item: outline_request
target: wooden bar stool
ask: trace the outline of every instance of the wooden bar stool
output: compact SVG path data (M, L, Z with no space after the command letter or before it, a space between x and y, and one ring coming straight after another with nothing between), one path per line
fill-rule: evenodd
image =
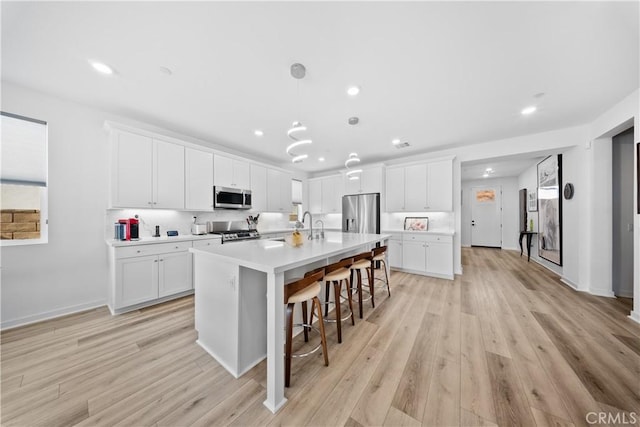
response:
M357 278L356 283L359 307L359 317L363 319L363 302L371 299L372 307L375 308L374 291L373 282L370 275L371 269L370 269L373 257L372 252L364 252L353 257L353 263L350 267L351 271L356 273ZM363 270L367 274L367 278L369 285L369 298L363 298L363 291L362 274Z
M290 387L291 365L291 361L293 357L304 357L316 352L321 346L326 367L329 363L321 304L318 295L321 290L321 284L319 283L324 277L324 270L287 284L284 288L284 301L287 305L286 318L285 365L285 386ZM315 348L307 353L299 354L292 354L293 326L303 326L304 330L305 342L308 341L308 329L313 329L312 322L306 323L306 305L308 300L312 301L311 313L317 312L318 320L318 327L321 339L321 343ZM294 325L293 320L294 307L297 302L301 302L303 309L303 323Z
M355 325L353 312L352 297L351 292L347 292L347 298L342 297L342 282L346 281L347 285L345 289L350 290L350 280L351 274L350 267L352 263L352 259L348 258L315 270L308 272L305 276L313 274L320 270L324 270L325 294L325 313L324 322L336 322L338 343L342 343L341 327L341 323L351 317L352 325ZM342 318L342 314L341 304L343 299L348 301L349 309L349 314ZM329 304L334 304L335 308L335 319L328 319ZM329 302L330 287L333 282L334 290L334 302ZM312 323L313 315L312 312L310 323Z
M383 246L381 247L373 248L372 253L373 258L370 267L371 271L370 276L374 284L376 280L378 280L385 283L388 293L389 298L390 296L390 284L388 275L387 260L387 246ZM384 279L375 277L375 271L377 270L375 266L376 262L381 263L384 270L385 275Z

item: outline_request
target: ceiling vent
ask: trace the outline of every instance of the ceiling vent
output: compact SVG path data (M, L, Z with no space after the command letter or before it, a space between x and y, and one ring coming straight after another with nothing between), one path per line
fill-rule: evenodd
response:
M398 149L406 148L410 146L409 142L408 142L404 141L406 142L401 142L397 144L394 144L394 146Z

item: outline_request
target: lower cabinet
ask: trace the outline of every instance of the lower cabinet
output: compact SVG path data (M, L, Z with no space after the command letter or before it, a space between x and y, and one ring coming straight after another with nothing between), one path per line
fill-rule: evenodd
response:
M388 260L390 268L402 268L403 264L403 242L401 238L397 239L393 238L388 241Z
M401 241L393 239L389 240L389 258L390 266L394 268L412 273L449 279L454 279L453 268L453 237L448 235L405 233Z
M192 241L182 241L174 243L135 245L111 248L110 261L110 272L109 307L113 313L124 312L138 307L143 304L148 305L156 301L160 302L174 295L179 295L193 290L193 278L192 255L188 250L192 245Z

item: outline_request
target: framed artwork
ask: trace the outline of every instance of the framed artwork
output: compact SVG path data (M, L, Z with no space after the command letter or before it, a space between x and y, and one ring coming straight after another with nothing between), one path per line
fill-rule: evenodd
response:
M536 212L538 209L538 204L537 193L535 190L531 190L528 194L528 200L527 204L529 213L530 212Z
M538 187L537 193L538 205L538 252L541 257L557 265L562 265L562 197L560 197L560 190L562 182L562 155L553 155L546 158L537 165Z
M404 226L404 230L419 231L427 231L428 227L429 217L405 217Z

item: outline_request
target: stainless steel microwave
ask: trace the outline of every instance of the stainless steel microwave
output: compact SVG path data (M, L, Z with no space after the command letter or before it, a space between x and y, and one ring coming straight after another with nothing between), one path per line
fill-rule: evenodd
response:
M251 190L246 190L234 188L214 186L214 209L251 209Z

